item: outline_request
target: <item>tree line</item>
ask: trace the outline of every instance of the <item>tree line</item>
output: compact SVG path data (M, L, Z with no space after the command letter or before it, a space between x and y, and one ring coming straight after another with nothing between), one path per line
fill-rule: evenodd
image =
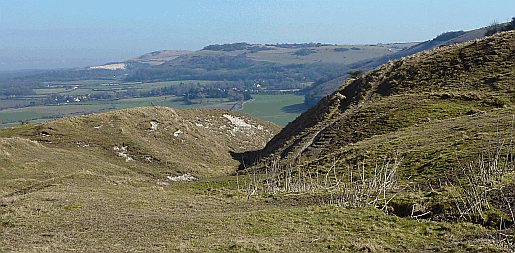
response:
M513 17L511 21L504 24L499 24L497 21L493 21L491 25L488 28L485 34L485 36L490 36L500 32L507 31L515 30L515 17Z
M296 64L284 65L276 63L260 61L256 61L249 58L244 54L237 56L210 56L194 57L178 62L174 62L137 70L133 74L126 77L124 81L133 82L137 81L146 82L173 81L192 80L221 81L230 81L242 83L251 82L257 80L264 80L263 87L270 89L278 89L301 88L303 83L313 82L342 68L344 64L330 63Z

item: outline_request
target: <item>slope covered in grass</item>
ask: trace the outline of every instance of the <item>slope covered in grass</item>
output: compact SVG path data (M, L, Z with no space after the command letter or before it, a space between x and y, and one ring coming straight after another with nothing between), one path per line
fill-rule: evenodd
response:
M422 42L389 55L368 59L354 63L348 65L348 69L361 70L365 71L372 70L390 61L400 59L403 57L407 57L427 50L431 50L435 48L471 41L477 39L484 38L488 27L468 31L460 31L444 33L431 40ZM306 95L306 105L313 106L325 96L335 91L344 83L348 76L342 72L340 73L334 73L333 78L329 78L327 82L320 82L309 88L309 91Z
M231 152L244 152L262 148L268 139L280 130L277 126L242 114L221 110L174 110L167 108L156 107L152 108L137 108L113 112L61 119L0 130L0 251L124 251L194 251L198 252L215 251L302 251L345 251L454 250L468 251L481 249L494 250L498 248L484 239L488 230L470 223L458 224L435 222L420 223L412 219L392 216L373 208L349 210L341 207L324 205L321 198L307 194L251 197L244 193L253 177L225 176L234 172L238 163L231 157ZM189 182L178 182L170 179L186 173L200 179Z
M348 209L332 206L318 206L317 202L303 196L257 199L248 199L238 191L236 178L221 178L160 186L142 183L122 184L93 184L99 182L93 175L83 174L72 180L56 182L51 186L26 194L0 198L0 250L29 252L38 251L61 252L65 251L166 252L273 252L281 251L294 252L344 252L371 251L375 252L411 250L416 251L454 251L461 252L483 250L499 250L483 237L488 230L469 223L453 224L432 221L420 223L413 219L390 216L377 209ZM87 186L78 182L92 182Z
M515 32L506 32L492 37L427 51L386 64L355 79L350 79L339 89L289 124L267 144L258 156L248 155L247 162L257 161L246 173L262 175L247 194L275 195L287 193L320 194L329 203L350 208L373 206L393 215L427 221L439 221L449 225L465 221L481 225L485 229L498 229L487 233L502 238L496 241L506 250L513 249L513 207L515 203L515 176L513 140L515 121Z
M435 131L449 133L449 126L456 123L458 119L465 122L471 121L453 130L456 134L449 134L453 140L463 142L458 149L480 151L476 148L483 144L471 137L484 131L490 134L498 130L495 126L500 124L499 131L503 133L509 132L510 121L509 116L500 116L513 111L515 83L515 36L513 32L507 32L492 37L424 52L389 63L367 73L358 79L350 79L339 89L293 121L268 143L264 151L265 156L281 157L282 161L302 163L306 161L313 161L321 157L332 154L341 149L387 135L392 139L406 145L405 150L400 146L373 146L366 150L360 150L361 156L371 150L409 152L409 141L399 139L401 131L412 131L411 141L416 142L427 137L421 129L431 126ZM434 143L436 150L447 156L455 152L457 147L439 142ZM441 169L455 164L456 160L448 158L438 162ZM413 165L407 169L415 171L422 169L426 164ZM413 160L420 160L418 156L424 154L418 154ZM473 120L480 116L483 121Z
M197 178L202 178L232 174L240 163L230 154L256 150L263 147L266 143L280 128L274 124L249 117L243 114L222 110L178 110L162 107L148 107L131 109L91 115L67 118L10 128L0 131L1 142L0 149L0 163L2 174L1 190L5 194L59 178L76 175L89 174L104 177L106 181L129 180L147 180L166 183L167 178L188 174Z
M515 203L512 133L514 121L515 34L507 32L481 40L426 52L387 64L357 79L353 79L281 130L276 126L242 114L219 110L175 110L160 107L135 109L63 119L5 129L0 134L0 251L139 251L328 252L376 252L475 251L484 252L513 251L513 207ZM234 174L241 158L257 152L277 131L262 153L264 162L246 169L246 174ZM181 183L178 176L185 180L195 177L200 179Z

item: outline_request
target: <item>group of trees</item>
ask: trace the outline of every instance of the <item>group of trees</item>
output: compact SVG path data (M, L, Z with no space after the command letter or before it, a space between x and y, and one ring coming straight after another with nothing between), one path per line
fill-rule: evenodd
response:
M264 80L263 86L269 89L279 89L298 88L304 83L313 82L325 76L342 68L343 64L329 63L297 64L286 65L270 62L256 61L249 58L244 54L237 56L226 56L222 55L216 56L191 57L180 62L173 62L152 67L139 69L133 74L126 77L125 80L131 82L137 81L146 82L169 81L195 80L218 81L228 81L242 83L251 83L257 80Z
M20 80L4 79L0 79L0 96L16 96L33 95L36 93L31 89L35 87L34 83L29 81Z
M147 97L171 95L179 97L188 102L195 99L218 98L226 98L231 101L235 101L252 99L250 93L253 92L252 87L256 86L252 86L235 83L209 83L205 84L195 83L181 83L178 85L172 85L160 88L156 88L151 90L144 90L130 89L125 92L125 95L129 97Z
M179 97L187 103L192 103L191 101L195 99L218 98L223 98L232 101L248 100L252 98L251 93L256 91L256 87L252 85L245 85L234 83L211 83L205 84L181 83L178 85L171 85L159 88L155 88L150 90L144 90L135 88L131 88L123 90L117 90L94 93L86 96L62 95L51 95L40 103L34 105L48 105L65 103L82 102L96 100L105 100L109 101L130 98L147 97L151 97L171 95Z
M205 46L202 50L221 51L250 50L252 54L252 52L256 52L266 50L273 50L277 48L293 49L297 49L314 48L324 46L329 46L332 44L314 43L297 43L287 44L289 43L283 44L266 44L265 46L259 45L255 45L243 42L241 43L236 43L219 45L219 44Z
M29 81L34 83L49 82L68 81L91 80L95 80L112 79L113 76L122 76L128 72L124 70L93 69L79 69L73 70L69 70L54 70L42 72L41 73L31 74L15 78L15 80L20 80Z
M488 28L485 34L485 36L490 36L500 32L507 31L515 30L515 17L513 17L511 21L506 23L507 24L500 24L496 21L493 22Z
M0 78L0 96L17 96L34 95L35 93L32 89L36 88L46 82L56 82L86 80L112 80L113 76L122 76L128 72L121 70L91 69L82 69L80 70L64 70L42 71L30 72L26 74L7 76Z
M235 88L231 89L222 89L214 87L206 87L198 86L196 87L191 87L183 96L183 100L187 103L192 103L191 101L195 99L220 98L228 99L230 101L241 101L253 99L249 91L239 90Z
M312 42L310 43L294 43L288 44L290 43L280 44L266 44L266 46L271 46L279 48L297 49L304 48L313 48L325 46L331 46L331 44L316 43L312 43Z
M269 50L273 50L273 48L270 48L266 46L247 44L249 43L234 43L232 44L228 44L218 45L220 44L210 45L205 47L201 50L220 51L227 51L246 50L250 50L251 53L255 53L260 51Z
M304 49L300 49L293 53L293 55L301 56L305 56L316 52L314 49L302 48Z

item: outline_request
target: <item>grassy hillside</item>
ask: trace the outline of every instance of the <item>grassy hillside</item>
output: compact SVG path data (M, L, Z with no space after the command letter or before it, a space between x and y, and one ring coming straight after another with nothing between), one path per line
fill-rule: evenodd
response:
M513 129L515 125L515 32L506 32L484 39L427 51L386 64L355 79L348 80L342 87L282 129L246 115L222 110L176 110L160 107L140 108L61 119L0 130L0 251L188 251L279 252L400 252L513 252L515 248L515 230L514 226L515 188Z
M157 66L140 69L127 77L127 81L141 81L158 80L162 81L195 79L200 80L221 80L238 81L246 83L257 83L269 89L280 89L303 88L308 84L331 73L346 69L346 65L363 60L391 54L411 46L416 43L373 45L351 45L297 44L255 45L244 43L234 43L236 44L216 45L208 46L201 50L187 54Z
M321 154L329 154L339 148L376 136L395 132L402 129L428 124L435 124L435 120L439 121L463 117L470 117L482 113L489 113L493 116L503 110L511 110L514 99L514 37L512 31L500 35L453 46L427 51L389 63L367 73L359 79L350 79L338 90L292 122L268 144L265 150L266 154L279 154L284 158L295 159L303 157L309 160Z
M305 64L321 62L328 63L338 63L349 64L361 61L361 60L373 58L398 52L406 48L408 48L418 43L397 43L369 45L340 45L318 44L311 43L307 44L287 44L265 45L251 45L247 44L239 47L232 50L224 49L224 47L230 47L237 44L222 45L218 48L214 46L209 46L191 55L191 57L214 54L223 54L232 56L236 56L242 54L246 54L251 59L260 61L271 62L285 65L294 64Z
M276 126L241 114L223 110L176 110L160 107L147 107L61 119L0 130L0 251L194 251L198 252L215 251L288 251L292 252L321 251L395 251L406 249L418 251L429 250L495 250L501 248L483 239L490 230L469 223L457 224L431 221L420 223L413 219L389 215L375 208L349 209L323 203L328 199L322 195L298 194L252 196L246 193L256 179L256 175L232 176L239 162L234 160L231 154L259 149L280 129Z
M327 205L320 206L316 200L300 196L249 199L238 190L238 184L234 177L161 185L136 182L118 183L108 182L87 170L69 177L55 180L49 186L18 195L2 197L0 204L0 250L29 252L40 251L80 251L211 252L342 252L371 251L376 252L409 250L416 251L498 251L502 249L484 239L488 230L470 223L453 224L441 222L419 222L414 219L391 216L377 209L348 209Z
M192 53L193 53L193 51L185 50L164 50L162 51L158 51L145 54L128 60L125 62L132 63L130 62L135 62L143 64L158 65L163 63L177 58L178 57Z
M262 148L265 144L280 128L275 124L251 118L243 114L222 110L175 110L163 107L146 107L55 120L0 130L2 141L2 193L6 194L32 186L31 183L37 184L61 177L72 176L77 173L92 173L100 177L124 180L136 180L167 181L167 177L171 177L189 174L197 178L204 178L232 174L240 163L232 158L231 153L245 152ZM20 172L15 169L23 168Z
M513 250L513 217L510 212L515 200L511 137L513 118L514 33L503 33L487 39L427 52L390 63L353 80L281 130L275 125L238 113L221 110L176 110L160 107L140 108L61 119L0 130L0 251L187 251L316 252L325 251L353 252L446 251L465 252L474 251L493 252ZM243 155L253 154L279 132L265 148L264 166L246 167L245 174L235 173ZM476 167L460 170L460 163L467 167L469 157L477 158L482 149L484 155Z
M419 43L413 45L400 51L397 51L387 55L362 60L348 65L348 69L357 69L365 71L373 70L379 66L388 63L389 61L396 60L425 51L434 49L439 47L452 45L477 39L484 38L488 28L486 27L465 32L464 31L448 32L442 34L433 39ZM344 72L339 73L334 73L332 77L320 81L310 88L306 96L306 104L309 106L313 106L325 96L332 93L342 85L349 76Z
M273 174L274 189L283 189L285 184L281 178L308 185L307 191L319 188L318 183L332 177L336 188L345 196L368 196L365 189L375 189L376 183L368 182L388 182L393 177L395 182L406 187L395 188L395 199L388 202L393 213L403 216L423 215L427 218L448 221L465 220L489 226L497 226L513 224L511 207L515 205L515 182L513 162L513 132L515 109L515 32L506 32L483 39L427 51L386 64L365 74L361 78L348 80L342 87L289 124L269 142L261 154L261 161L249 171L266 171ZM344 205L354 205L353 198L341 197Z

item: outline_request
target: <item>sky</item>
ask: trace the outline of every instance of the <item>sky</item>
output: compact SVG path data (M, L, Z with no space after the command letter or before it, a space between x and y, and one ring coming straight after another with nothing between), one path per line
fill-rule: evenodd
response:
M512 0L474 0L462 1L444 0L422 1L404 0L392 1L370 0L353 1L337 0L318 1L310 0L239 0L225 0L111 1L107 0L71 1L18 1L0 0L0 71L32 69L76 68L123 61L146 53L162 50L201 50L205 45L244 42L256 44L293 43L367 44L426 41L444 32L462 30L470 30L486 26L494 21L505 22L515 15L515 5Z

